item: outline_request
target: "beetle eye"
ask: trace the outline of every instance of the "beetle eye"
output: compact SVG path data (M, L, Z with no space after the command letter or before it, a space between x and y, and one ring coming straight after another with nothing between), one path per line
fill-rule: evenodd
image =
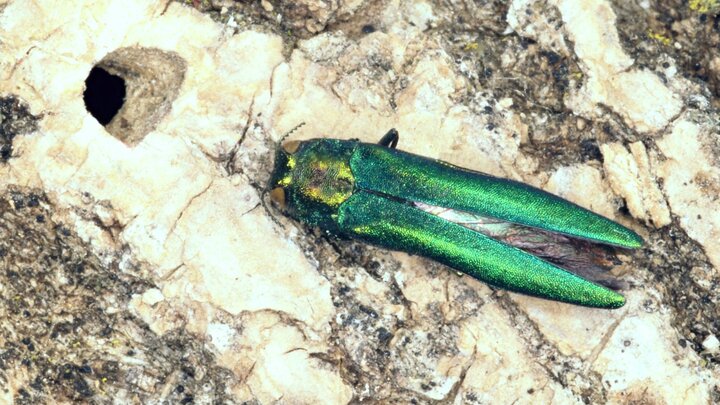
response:
M286 199L285 192L284 188L280 187L275 187L270 193L270 198L273 202L277 204L282 208L286 208Z
M283 150L289 154L294 154L298 149L300 145L301 141L295 140L291 141L289 141L282 144L282 146Z

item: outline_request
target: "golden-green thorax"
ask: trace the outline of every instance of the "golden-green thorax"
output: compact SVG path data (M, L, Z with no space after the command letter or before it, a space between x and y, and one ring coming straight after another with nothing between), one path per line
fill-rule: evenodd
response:
M355 187L355 180L349 164L351 155L357 142L328 139L287 143L277 151L274 174L272 181L273 189L272 196L276 201L281 200L289 215L303 221L332 230L336 227L335 220L338 207L352 195Z

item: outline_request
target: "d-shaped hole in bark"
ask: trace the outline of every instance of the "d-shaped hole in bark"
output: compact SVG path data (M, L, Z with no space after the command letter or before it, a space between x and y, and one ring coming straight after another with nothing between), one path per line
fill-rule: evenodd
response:
M86 81L84 96L86 108L106 129L109 133L129 145L134 145L141 141L147 134L155 129L158 124L169 112L182 84L188 65L178 54L154 48L129 47L118 49L109 54L93 67Z
M86 108L91 115L96 118L99 123L103 125L108 125L123 105L125 99L126 93L125 81L120 77L111 74L104 69L96 66L91 71L85 82L86 88L83 95Z

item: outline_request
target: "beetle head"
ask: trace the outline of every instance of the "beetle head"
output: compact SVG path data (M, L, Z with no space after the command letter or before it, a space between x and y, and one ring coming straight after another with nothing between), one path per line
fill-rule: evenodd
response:
M271 178L270 189L271 200L284 210L290 216L303 222L333 230L338 207L353 193L355 180L350 167L350 158L356 142L330 139L314 139L306 141L290 141L283 144L277 151L274 171Z

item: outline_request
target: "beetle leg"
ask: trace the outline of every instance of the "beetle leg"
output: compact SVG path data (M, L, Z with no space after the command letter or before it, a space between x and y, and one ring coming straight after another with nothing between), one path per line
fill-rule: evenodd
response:
M378 143L381 146L385 146L390 148L395 149L399 140L399 133L395 128L391 129L382 137Z

